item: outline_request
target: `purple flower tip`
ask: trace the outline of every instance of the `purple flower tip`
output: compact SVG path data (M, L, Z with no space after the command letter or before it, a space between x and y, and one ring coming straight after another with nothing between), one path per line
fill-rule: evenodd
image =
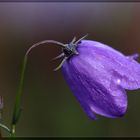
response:
M140 65L137 61L133 60L138 57L138 53L130 56L126 56L114 49L108 46L98 42L94 41L86 40L82 40L75 45L77 45L75 50L77 54L70 55L70 57L67 56L68 59L63 63L62 67L62 71L66 80L72 91L80 103L86 114L92 119L96 119L95 113L107 117L111 118L115 118L123 116L126 112L127 108L127 97L125 89L132 90L140 88Z

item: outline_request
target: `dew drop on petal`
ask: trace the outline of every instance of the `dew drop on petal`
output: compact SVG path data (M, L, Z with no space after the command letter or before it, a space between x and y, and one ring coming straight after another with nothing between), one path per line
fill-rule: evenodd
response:
M120 79L117 79L117 84L120 85L121 81Z

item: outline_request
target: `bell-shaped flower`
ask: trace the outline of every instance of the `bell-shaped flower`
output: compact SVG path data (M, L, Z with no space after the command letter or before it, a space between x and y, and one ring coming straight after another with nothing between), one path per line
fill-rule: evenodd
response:
M88 116L93 119L96 119L95 114L98 114L107 117L113 118L120 117L124 115L127 109L127 97L125 89L133 90L140 88L140 64L133 59L138 58L138 53L131 56L126 56L114 49L104 44L95 41L87 40L80 40L76 45L76 49L77 55L73 55L64 62L62 66L62 70L65 78L72 91L80 103L82 107Z

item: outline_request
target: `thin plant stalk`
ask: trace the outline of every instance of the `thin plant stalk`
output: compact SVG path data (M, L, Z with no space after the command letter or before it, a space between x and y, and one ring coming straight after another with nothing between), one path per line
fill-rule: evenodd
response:
M40 42L39 42L31 46L27 51L24 57L22 65L21 73L20 82L19 80L19 85L16 96L14 109L11 123L11 137L15 137L16 135L16 125L19 119L21 112L21 97L23 89L23 85L24 81L25 72L27 61L28 54L29 54L32 49L42 44L49 43L57 44L58 45L62 47L60 48L64 48L65 46L66 45L62 43L54 40L45 40Z
M11 126L11 137L15 137L16 129L16 123L17 123L20 116L21 110L21 106L20 108L21 104L20 106L21 102L21 97L23 88L24 78L25 72L27 61L27 56L25 55L22 66L21 75L18 89L16 97L14 109L13 114Z

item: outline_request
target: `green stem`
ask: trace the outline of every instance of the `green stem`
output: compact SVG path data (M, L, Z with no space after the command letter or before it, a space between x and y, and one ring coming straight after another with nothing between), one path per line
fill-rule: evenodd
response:
M11 128L11 137L15 137L16 133L15 129L16 127L14 126L17 126L13 124Z
M16 123L17 123L20 116L21 110L20 103L21 105L21 98L23 87L24 78L26 65L27 61L27 56L25 55L22 66L21 74L20 81L16 96L15 104L13 114L11 125L11 136L14 137L15 137L16 127Z
M42 44L49 43L51 43L59 45L63 48L65 47L65 44L61 43L57 41L51 40L45 40L40 42L39 42L31 46L27 51L24 57L23 63L22 65L21 74L20 81L16 96L14 109L12 118L11 127L11 132L10 130L11 134L11 137L15 137L16 135L16 125L19 119L21 112L21 104L20 106L21 102L21 98L23 87L24 78L26 65L27 63L27 57L30 51L34 48Z

